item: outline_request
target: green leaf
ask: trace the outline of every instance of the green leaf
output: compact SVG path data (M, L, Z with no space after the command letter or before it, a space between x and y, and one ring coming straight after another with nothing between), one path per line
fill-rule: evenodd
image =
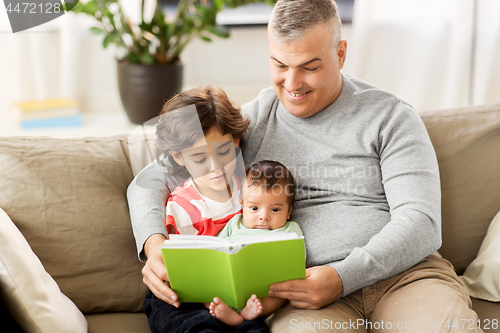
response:
M126 60L131 63L139 63L140 61L138 55L135 53L128 53L126 57Z
M138 26L141 30L146 31L152 33L153 33L153 26L155 26L151 23L141 22Z
M82 11L87 14L90 15L94 16L97 12L98 10L98 6L96 1L89 1L88 3L82 6ZM73 9L74 10L79 7L78 6Z
M105 33L105 30L101 28L97 27L92 27L91 26L90 31L93 33L98 35L99 34Z
M216 25L216 26L211 27L208 31L217 36L221 38L226 38L230 37L230 34L229 29L223 26Z
M140 59L141 63L148 65L150 65L154 64L155 60L153 56L147 50L141 54Z
M220 11L224 5L224 0L213 0L213 4L214 4L217 11Z
M116 32L112 32L114 33L109 34L104 38L103 43L103 47L106 48L107 48L109 44L113 42L116 37Z
M125 59L132 63L139 63L150 64L176 61L184 49L193 39L198 37L205 41L210 42L215 38L226 38L230 36L230 31L225 27L216 25L216 16L223 8L232 8L251 3L263 3L274 4L277 0L180 0L174 17L168 20L162 6L157 6L150 22L141 21L138 25L133 25L123 11L120 3L128 0L67 0L66 10L73 4L73 12L84 13L96 19L96 26L91 28L91 32L103 36L102 44L105 49L112 43L116 45L120 54L126 54ZM124 37L127 35L131 36L131 41Z
M79 1L77 0L65 0L63 4L64 8L66 12L73 10L79 3Z

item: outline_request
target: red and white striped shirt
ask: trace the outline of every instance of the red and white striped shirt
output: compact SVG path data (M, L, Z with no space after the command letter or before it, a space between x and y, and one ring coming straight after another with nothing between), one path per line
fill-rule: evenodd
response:
M170 194L166 208L166 224L168 230L171 225L177 234L204 235L210 235L215 236L227 223L234 215L241 213L241 206L239 201L240 195L240 183L237 178L233 176L232 183L232 197L225 203L221 203L208 198L200 194L197 189L191 177L189 178L182 187L178 187Z

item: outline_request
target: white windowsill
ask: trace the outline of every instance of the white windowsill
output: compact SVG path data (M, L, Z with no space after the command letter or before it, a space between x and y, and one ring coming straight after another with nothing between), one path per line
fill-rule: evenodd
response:
M114 136L114 135L129 134L139 126L130 122L124 112L102 113L83 113L84 126L76 127L46 128L38 129L20 129L15 119L8 115L1 117L0 126L0 137L17 136L47 136L57 138L99 137ZM154 128L147 131L154 130Z

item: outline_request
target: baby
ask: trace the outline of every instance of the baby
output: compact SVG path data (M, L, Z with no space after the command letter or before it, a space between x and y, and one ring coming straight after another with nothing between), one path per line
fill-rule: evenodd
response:
M293 177L289 171L280 163L272 161L262 161L252 165L247 172L246 179L242 185L241 198L242 213L234 216L221 231L218 236L232 241L242 238L272 233L283 233L294 232L302 237L302 231L297 223L288 221L295 202L295 186ZM208 306L210 313L224 323L233 326L241 324L245 320L253 320L261 316L266 316L281 308L287 300L270 296L259 299L253 294L248 300L245 307L240 311L234 309L228 306L217 297Z

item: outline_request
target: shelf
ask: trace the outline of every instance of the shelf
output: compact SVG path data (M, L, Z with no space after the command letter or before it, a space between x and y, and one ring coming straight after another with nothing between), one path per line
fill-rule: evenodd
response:
M140 126L131 123L123 112L115 112L113 113L91 113L83 114L83 119L84 125L79 127L51 128L36 129L22 130L13 118L9 115L0 115L0 137L15 136L47 136L56 138L60 138L97 137L104 137L131 133ZM154 127L148 127L147 132L154 132Z

